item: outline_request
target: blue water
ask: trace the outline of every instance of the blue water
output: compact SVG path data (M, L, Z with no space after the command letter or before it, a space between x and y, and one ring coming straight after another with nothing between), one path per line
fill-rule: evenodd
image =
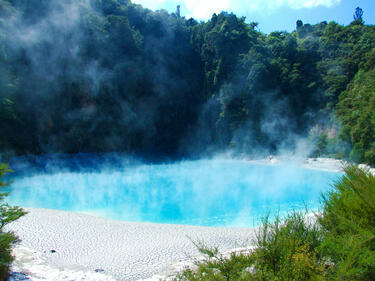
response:
M243 161L229 160L199 160L157 165L130 164L113 170L109 167L93 171L69 171L15 176L10 189L9 202L23 207L35 207L84 212L119 220L196 225L213 226L238 226L245 227L257 225L260 218L269 212L283 214L291 210L299 210L307 207L311 210L316 210L320 205L321 193L330 189L333 182L341 175L338 173L299 168L296 166L283 164L278 166L255 164Z

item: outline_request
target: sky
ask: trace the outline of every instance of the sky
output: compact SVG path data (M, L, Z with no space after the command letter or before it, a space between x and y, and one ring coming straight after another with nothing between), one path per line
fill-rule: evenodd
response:
M296 26L296 21L300 19L305 23L315 24L324 21L334 21L340 24L346 25L353 21L353 15L356 7L361 7L364 12L363 18L366 24L375 24L375 0L132 0L132 2L140 4L144 7L154 10L164 9L170 12L175 12L177 4L181 6L181 16L188 18L192 17L199 21L205 21L211 18L213 13L220 13L221 11L234 12L238 17L246 16L246 22L259 22L258 29L266 34L275 31L293 31Z

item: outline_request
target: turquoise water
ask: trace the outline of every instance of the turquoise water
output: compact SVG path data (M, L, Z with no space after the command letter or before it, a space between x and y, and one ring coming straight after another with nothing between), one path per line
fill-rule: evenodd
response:
M158 165L130 165L115 169L105 168L89 172L69 172L69 171L18 176L14 178L10 189L9 202L24 207L35 207L84 212L119 220L211 226L239 226L244 227L256 225L261 217L269 212L273 213L278 211L282 214L293 209L298 210L307 207L314 210L320 207L320 194L330 189L334 180L340 177L339 173L300 168L292 165L268 165L252 164L246 161L226 160L200 160Z

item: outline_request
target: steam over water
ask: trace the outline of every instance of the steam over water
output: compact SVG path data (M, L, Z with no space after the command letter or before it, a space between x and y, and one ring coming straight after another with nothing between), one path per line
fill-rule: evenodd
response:
M169 164L145 165L126 165L112 169L98 169L94 171L69 171L16 176L11 184L9 202L24 207L48 208L90 213L114 219L134 221L212 226L255 226L260 218L270 211L283 213L292 209L304 209L307 205L311 210L320 206L320 194L330 189L332 182L339 177L339 173L305 169L290 165L264 165L234 160L201 160L199 161L188 161Z

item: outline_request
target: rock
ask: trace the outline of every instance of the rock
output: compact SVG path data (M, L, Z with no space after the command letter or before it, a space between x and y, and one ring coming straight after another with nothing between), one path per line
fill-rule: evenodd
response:
M17 272L11 271L7 280L8 281L19 281L32 280L32 279L28 277L25 273L21 272Z
M50 253L56 253L56 250L50 250Z
M104 272L104 270L102 269L95 269L94 271L98 273L99 272Z

